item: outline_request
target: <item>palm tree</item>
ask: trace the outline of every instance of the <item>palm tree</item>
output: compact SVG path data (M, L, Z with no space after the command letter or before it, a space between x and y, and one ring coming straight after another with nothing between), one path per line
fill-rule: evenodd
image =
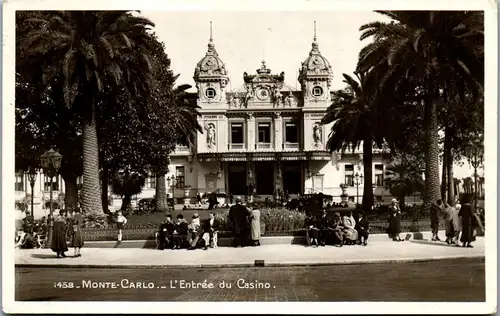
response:
M372 157L372 147L375 141L380 147L381 143L376 130L378 115L376 106L377 102L377 95L370 87L374 86L373 81L376 77L374 73L355 73L357 80L344 73L344 82L349 85L346 89L334 92L333 102L327 110L325 115L322 119L321 124L328 124L333 123L327 144L327 148L332 152L337 151L355 150L363 143L364 186L362 206L365 211L371 210L374 198L372 184L373 180Z
M429 208L431 203L440 198L439 159L437 102L442 96L446 101L449 91L459 91L458 95L464 95L466 89L478 93L482 92L484 73L484 53L483 16L482 12L434 11L376 11L392 19L390 23L374 22L361 26L361 41L372 36L375 40L361 50L357 69L366 70L381 66L388 67L386 72L379 84L379 89L385 91L397 91L408 96L413 96L417 90L422 93L422 103L424 107L425 151L425 207Z
M179 144L188 146L192 149L195 145L196 135L199 130L202 134L203 130L196 118L201 115L197 110L201 108L196 103L196 101L190 99L186 91L192 87L186 84L183 84L171 90L169 104L173 104L173 115L171 116L169 124L172 126L174 135L173 139L175 144ZM155 207L157 211L164 211L168 208L167 203L167 195L165 181L165 174L168 169L168 165L164 164L162 167L156 165L156 203ZM175 82L179 75L173 77L173 82Z
M47 13L40 17L28 19L34 26L21 41L22 53L19 57L20 67L40 67L44 70L40 78L44 85L50 86L53 82L59 80L63 82L64 99L67 106L72 107L81 115L83 130L83 176L82 207L85 212L102 213L101 197L99 177L98 144L96 122L96 105L99 95L108 89L115 91L125 88L135 95L148 91L152 81L151 69L148 53L148 28L154 25L151 21L124 11L60 11Z

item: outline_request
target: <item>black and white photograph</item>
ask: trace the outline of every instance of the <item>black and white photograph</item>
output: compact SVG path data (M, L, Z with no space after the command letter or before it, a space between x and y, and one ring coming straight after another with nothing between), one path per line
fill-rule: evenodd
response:
M195 1L164 3L157 1L111 3L92 1L84 3L13 1L3 5L2 209L3 228L3 308L5 313L165 313L277 313L494 313L497 308L497 14L496 2L405 2L396 6L379 1L330 2L300 1L204 3Z

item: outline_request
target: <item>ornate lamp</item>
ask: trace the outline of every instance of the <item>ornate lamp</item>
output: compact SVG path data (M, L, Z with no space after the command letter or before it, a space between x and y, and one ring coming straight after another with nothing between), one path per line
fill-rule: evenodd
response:
M42 168L44 174L48 176L50 180L50 211L49 216L47 221L48 233L46 247L50 247L52 238L53 216L53 188L52 183L53 177L57 175L61 165L62 157L58 152L52 148L44 153L40 158Z
M354 177L355 179L355 184L357 188L356 203L358 206L359 204L359 185L363 183L363 174L359 175L359 173L356 173Z
M34 216L34 187L36 180L36 179L38 172L37 168L31 167L30 167L28 171L28 178L30 183L31 191L31 216Z

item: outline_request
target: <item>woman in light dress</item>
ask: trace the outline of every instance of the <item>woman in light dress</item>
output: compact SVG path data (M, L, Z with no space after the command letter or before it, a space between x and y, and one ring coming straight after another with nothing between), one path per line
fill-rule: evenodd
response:
M356 230L355 231L356 222L353 216L353 212L349 212L349 215L343 217L343 223L344 227L343 232L345 238L344 239L345 244L349 244L352 245L356 243L358 239L358 234Z
M252 242L252 246L260 246L260 237L261 233L260 228L260 211L257 206L255 206L255 205L251 207L250 219L251 237Z

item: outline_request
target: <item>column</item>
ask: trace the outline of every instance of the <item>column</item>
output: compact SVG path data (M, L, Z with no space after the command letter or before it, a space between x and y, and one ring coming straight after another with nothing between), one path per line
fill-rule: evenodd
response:
M246 128L247 132L246 136L246 141L247 147L245 148L249 151L254 151L255 149L255 118L252 113L248 113L247 115L246 124Z
M283 143L283 134L284 134L282 130L283 126L283 120L281 114L282 113L275 113L274 126L275 132L274 143L274 147L276 151L281 151L283 147L282 145Z

